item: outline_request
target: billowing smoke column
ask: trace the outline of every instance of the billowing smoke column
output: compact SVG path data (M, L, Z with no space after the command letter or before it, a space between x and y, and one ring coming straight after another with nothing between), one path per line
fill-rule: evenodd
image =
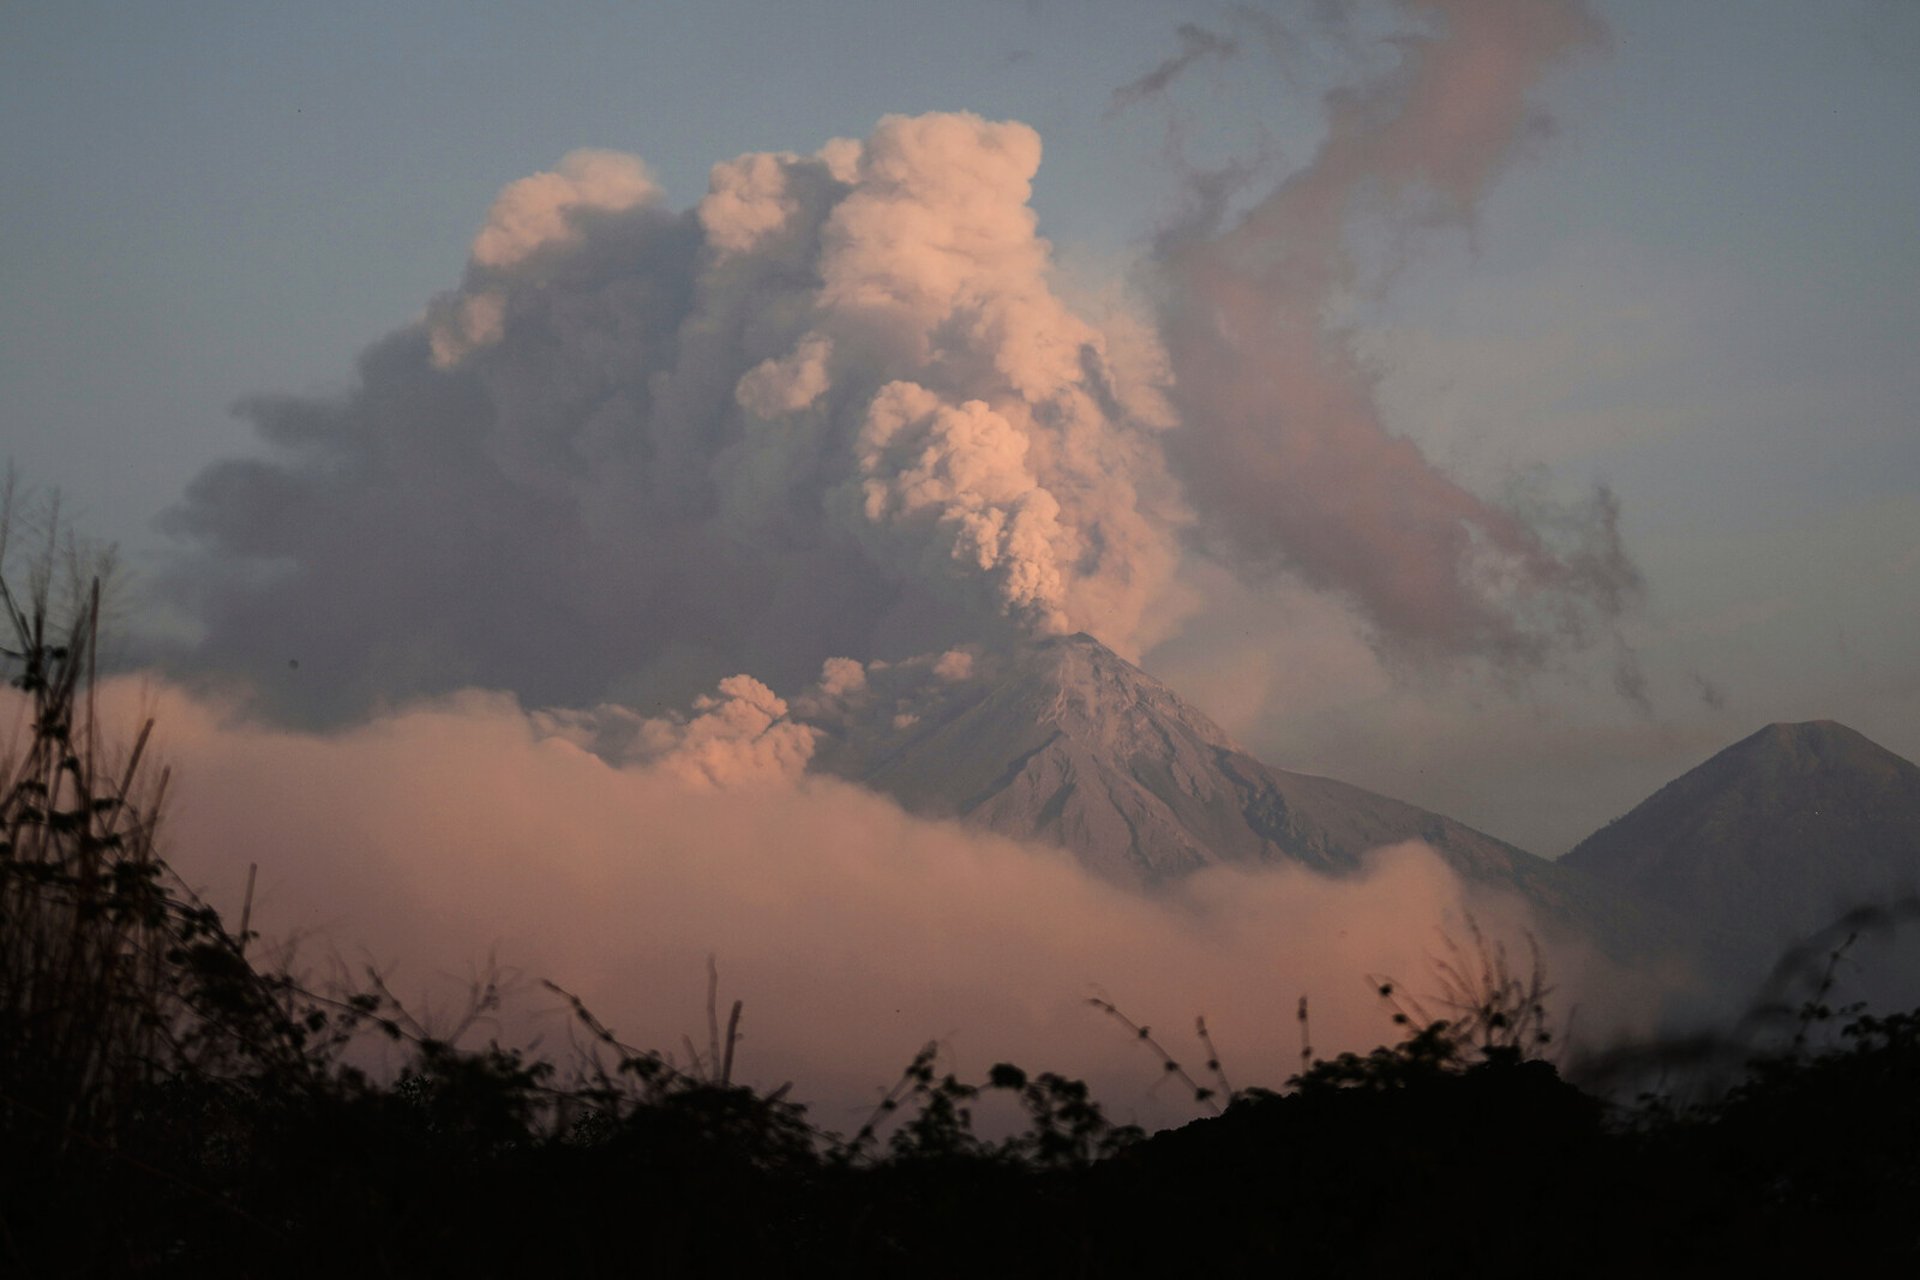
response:
M709 195L689 214L667 212L641 162L612 152L576 151L555 170L507 186L475 241L462 285L362 358L360 387L344 400L259 399L242 406L277 456L219 464L199 477L174 520L205 552L189 575L208 626L199 661L250 673L283 708L326 716L353 712L383 697L483 684L553 704L687 692L744 669L791 688L835 654L904 654L998 633L1090 632L1135 651L1143 612L1171 573L1182 516L1154 437L1170 423L1151 369L1130 369L1048 287L1049 253L1028 202L1041 144L1031 128L957 114L885 119L866 142L836 141L814 156L755 154L715 167Z
M1603 629L1639 589L1605 490L1572 509L1488 502L1445 475L1380 419L1365 373L1328 315L1356 278L1347 240L1357 217L1403 229L1465 220L1532 120L1526 97L1547 67L1599 33L1574 0L1399 0L1428 30L1404 39L1390 75L1329 96L1329 133L1313 160L1237 219L1195 220L1158 244L1160 342L1140 340L1136 320L1104 333L1060 301L1029 199L1041 141L1027 126L953 114L885 118L866 141L835 140L814 155L753 154L717 166L696 209L669 211L638 159L588 150L504 189L475 240L461 284L362 357L358 387L341 399L259 398L241 406L272 454L209 467L171 519L198 547L178 576L206 630L186 666L244 676L280 712L337 721L392 699L481 685L547 705L635 704L651 715L742 671L787 692L803 687L829 658L894 659L1011 637L1085 630L1131 657L1180 625L1173 570L1189 537L1254 576L1281 570L1346 600L1384 651L1525 666ZM1190 34L1162 80L1201 56L1231 52Z
M1327 95L1329 130L1313 159L1226 226L1217 209L1163 238L1158 266L1164 337L1174 372L1173 395L1184 428L1168 438L1170 455L1214 546L1245 567L1290 570L1356 605L1382 647L1418 657L1474 656L1524 665L1607 624L1639 590L1640 579L1617 538L1615 502L1604 488L1576 509L1526 510L1485 501L1439 471L1412 441L1387 429L1375 402L1369 375L1329 315L1358 281L1348 239L1361 219L1404 236L1427 226L1468 222L1485 188L1537 122L1527 97L1549 66L1602 36L1577 0L1400 0L1397 7L1426 28L1397 42L1401 57L1386 76Z

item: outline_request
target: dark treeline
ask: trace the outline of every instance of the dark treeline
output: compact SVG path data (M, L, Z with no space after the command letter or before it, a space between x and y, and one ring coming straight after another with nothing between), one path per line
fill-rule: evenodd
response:
M1920 1018L1802 1007L1799 1034L1723 1088L1684 1103L1652 1092L1625 1103L1570 1084L1548 1062L1540 977L1517 981L1487 948L1457 973L1459 999L1435 1019L1381 988L1403 1039L1368 1054L1305 1062L1285 1093L1231 1089L1213 1061L1196 1081L1140 1027L1120 1032L1156 1053L1155 1067L1221 1113L1151 1137L1112 1122L1080 1082L1002 1064L977 1082L942 1074L932 1046L915 1058L866 1124L849 1138L816 1129L797 1102L731 1082L732 1023L682 1064L623 1045L576 1002L581 1049L569 1064L459 1043L474 1020L434 1034L371 975L359 986L312 990L172 878L154 843L166 779L142 759L143 731L117 755L93 721L89 693L98 591L45 573L7 592L9 677L31 720L0 775L0 1273L26 1275L500 1275L536 1269L570 1274L1036 1276L1460 1273L1685 1273L1920 1259ZM376 1080L351 1064L360 1037L386 1037L404 1052L404 1069ZM1023 1119L1011 1137L983 1137L973 1112L991 1097ZM474 1018L496 997L476 989Z

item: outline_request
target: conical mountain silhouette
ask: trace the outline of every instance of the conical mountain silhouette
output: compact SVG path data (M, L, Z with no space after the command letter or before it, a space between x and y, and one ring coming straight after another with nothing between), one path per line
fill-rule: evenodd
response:
M1775 948L1825 926L1850 907L1911 895L1920 876L1920 768L1837 722L1772 723L1678 778L1570 851L1562 861L1759 949Z

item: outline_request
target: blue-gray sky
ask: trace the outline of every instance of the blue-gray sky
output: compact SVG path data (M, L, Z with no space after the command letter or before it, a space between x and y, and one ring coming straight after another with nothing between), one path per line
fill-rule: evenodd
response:
M1911 145L1920 112L1920 6L1904 0L1685 4L1621 0L1593 5L1607 41L1552 70L1533 99L1552 116L1461 225L1422 232L1345 305L1389 423L1469 487L1492 494L1539 466L1543 493L1575 496L1606 482L1648 593L1612 633L1517 680L1472 669L1389 671L1310 593L1220 587L1206 612L1143 657L1275 763L1332 773L1448 812L1550 855L1719 746L1772 719L1839 718L1912 759L1920 749L1920 172ZM459 283L471 241L498 190L584 146L643 156L677 210L701 199L710 166L749 151L812 152L831 137L866 137L883 114L962 110L1031 124L1045 144L1032 199L1072 297L1127 287L1150 237L1183 211L1190 174L1239 160L1257 192L1309 161L1326 127L1321 93L1342 74L1338 40L1288 41L1300 8L1172 3L97 4L75 2L0 9L0 448L33 484L61 488L82 528L122 543L138 576L158 579L172 546L152 525L210 462L260 449L230 404L250 394L346 389L360 351ZM1183 50L1182 22L1237 42L1237 53L1197 55L1159 94L1114 98ZM1630 649L1645 679L1644 701L1621 697L1614 678ZM1382 56L1367 15L1347 31L1356 63Z

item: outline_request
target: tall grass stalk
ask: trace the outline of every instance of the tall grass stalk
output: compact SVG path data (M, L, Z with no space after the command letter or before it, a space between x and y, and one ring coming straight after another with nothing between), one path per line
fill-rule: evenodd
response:
M116 1100L153 1082L169 1027L168 1012L151 997L165 987L165 897L156 886L161 867L153 844L168 777L142 774L152 721L143 725L124 761L112 761L101 740L92 690L101 601L99 578L59 583L57 534L30 571L24 598L0 578L8 641L2 646L19 719L11 750L0 762L0 1080L9 1109L28 1109L49 1119L61 1135L90 1132L121 1110ZM63 623L55 618L60 595L79 599Z

